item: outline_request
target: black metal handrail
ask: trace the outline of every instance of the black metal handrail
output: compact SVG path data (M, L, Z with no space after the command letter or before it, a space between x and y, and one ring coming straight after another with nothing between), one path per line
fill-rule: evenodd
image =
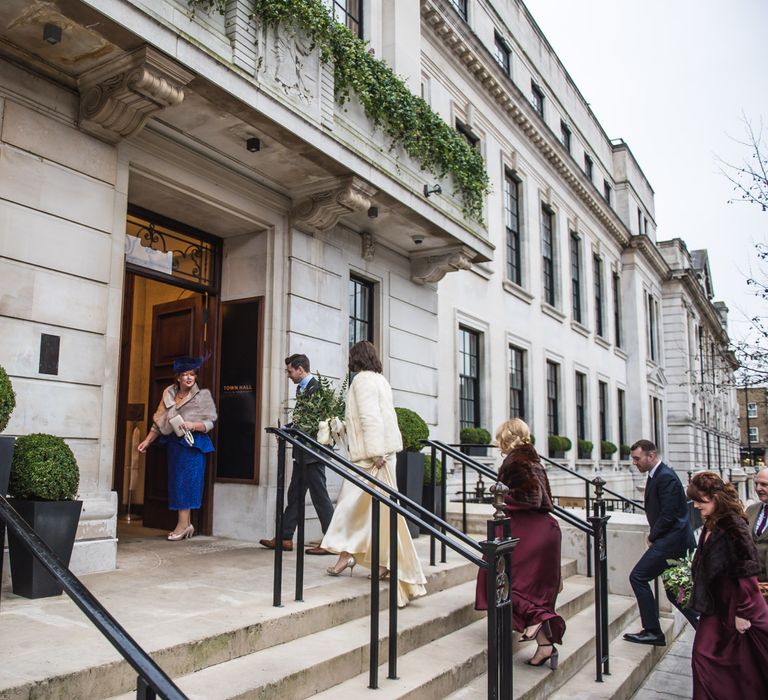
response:
M595 496L592 501L593 513L585 521L558 505L554 505L554 515L585 533L587 546L586 558L588 575L591 576L594 568L595 613L596 635L596 681L602 682L604 674L609 674L608 580L606 524L610 517L606 513L605 503L602 497L605 481L597 476L591 483L595 488ZM450 445L438 440L425 440L424 443L431 448L431 458L434 467L437 450L442 453L443 479L446 471L446 456L458 461L462 464L462 476L463 490L466 495L466 467L470 467L480 474L495 481L498 476L493 469L475 460ZM466 499L463 497L463 530L467 529ZM445 487L442 492L445 498Z
M511 553L519 540L509 537L509 519L503 515L503 497L506 487L499 485L494 518L488 521L489 539L480 543L338 454L333 449L321 444L295 429L270 427L265 430L278 438L278 463L275 526L275 561L272 605L281 606L283 549L281 536L284 503L286 447L289 443L306 460L318 461L372 497L371 527L372 531L371 592L369 664L369 688L378 688L379 586L380 573L379 531L380 509L382 504L389 508L390 528L390 558L388 678L397 679L397 515L419 526L442 544L442 563L448 547L487 572L488 620L488 700L512 700L512 669L508 661L512 656L512 614L510 576ZM304 539L305 499L299 499L295 601L303 600ZM303 493L303 469L298 472L298 492ZM430 565L435 565L434 547L431 547ZM503 534L501 538L494 535L500 526ZM506 586L499 586L499 580L506 580Z
M138 674L136 696L138 700L153 700L158 697L168 700L186 700L187 696L181 691L165 673L110 614L83 584L61 561L51 549L35 532L2 495L0 495L0 522L9 529L32 554L52 577L62 586L64 591L102 634L117 650Z

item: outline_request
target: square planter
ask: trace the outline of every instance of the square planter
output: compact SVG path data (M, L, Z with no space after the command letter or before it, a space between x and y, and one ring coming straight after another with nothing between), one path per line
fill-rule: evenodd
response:
M82 501L36 501L21 499L10 499L11 505L34 530L39 537L50 547L65 566L69 565L82 506ZM9 532L8 535L13 594L29 598L42 598L61 594L63 589L13 533Z
M417 452L398 452L397 456L396 469L396 478L398 491L417 504L422 505L422 491L424 472L424 454ZM419 526L407 520L409 531L412 537L419 537Z
M488 448L484 446L461 446L460 451L468 456L479 456L486 457Z

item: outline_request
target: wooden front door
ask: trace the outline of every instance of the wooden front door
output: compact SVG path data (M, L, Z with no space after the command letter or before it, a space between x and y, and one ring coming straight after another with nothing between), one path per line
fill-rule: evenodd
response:
M181 356L200 356L203 352L203 311L201 295L196 294L191 297L172 302L157 304L153 308L148 406L150 420L161 399L163 390L174 382L173 360ZM143 526L173 530L177 521L176 513L168 509L168 484L166 451L155 444L146 452ZM198 381L201 387L210 387L209 367L204 365L199 372ZM207 518L199 512L193 512L193 523L198 531L200 521L206 522ZM204 494L202 510L206 509L209 494ZM210 479L206 478L206 483L210 484Z

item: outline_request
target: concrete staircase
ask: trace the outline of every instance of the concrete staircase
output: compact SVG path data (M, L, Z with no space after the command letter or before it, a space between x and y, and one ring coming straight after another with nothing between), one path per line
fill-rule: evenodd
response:
M428 594L398 613L398 679L388 679L386 661L388 620L386 610L380 617L379 690L368 691L368 659L370 584L364 570L334 580L323 573L333 558L306 557L305 602L292 601L294 554L286 556L284 607L271 607L271 552L241 546L229 552L220 552L221 540L196 538L171 549L156 548L180 557L172 571L157 570L156 582L146 569L135 574L144 592L115 572L94 579L92 589L121 620L120 605L140 604L147 618L128 630L191 698L210 700L229 698L417 698L421 699L486 697L486 616L474 610L476 568L449 551L449 563L426 567ZM564 585L557 604L568 625L558 671L524 665L535 645L514 645L514 698L588 698L629 697L665 650L614 641L611 648L612 674L603 685L594 682L594 625L592 580L576 573L575 560L562 562ZM102 652L81 626L61 634L72 640L65 648L59 639L50 638L51 658L23 665L35 673L0 687L1 700L28 698L135 698L135 673L113 653ZM6 624L19 617L19 629L29 630L32 619L56 616L56 623L62 630L70 614L67 600L30 604L14 598L6 602ZM610 595L610 629L613 637L639 626L634 599ZM423 536L416 541L423 562L427 560L428 540ZM136 545L138 561L145 563L153 559ZM384 605L389 584L383 582L381 600ZM52 654L69 654L64 661Z

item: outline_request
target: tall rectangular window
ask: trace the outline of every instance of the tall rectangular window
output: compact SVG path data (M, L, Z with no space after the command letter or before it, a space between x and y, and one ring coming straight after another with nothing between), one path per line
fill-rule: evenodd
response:
M520 199L520 183L511 172L505 172L504 196L507 256L507 275L508 279L518 285L522 285L521 248L521 222Z
M754 419L757 418L757 403L747 403L747 416Z
M749 443L755 443L759 442L759 427L750 426L749 431Z
M508 76L510 73L510 50L506 42L498 32L494 32L494 56L497 62Z
M599 416L599 429L601 442L609 439L608 422L608 386L606 382L598 381L598 388Z
M584 170L585 174L591 183L593 180L593 159L589 155L585 153L584 158Z
M649 357L653 361L657 361L659 356L658 337L658 305L654 297L650 293L646 295L647 339Z
M612 206L612 190L611 186L607 180L604 180L603 186L604 198L606 202L609 206Z
M525 408L526 392L525 359L525 351L510 344L510 370L509 379L510 401L510 417L516 417L526 420L526 412Z
M578 440L586 440L586 384L586 374L579 372L575 372L575 379L576 416L576 428Z
M549 435L560 435L560 368L558 364L547 360L546 366L547 372L547 408L548 430Z
M544 114L544 94L540 87L532 80L531 83L531 102L535 111L543 118Z
M603 279L602 260L599 255L594 255L593 259L595 318L595 333L602 338L605 334L604 321L604 302Z
M619 441L619 446L627 444L626 429L626 422L625 391L621 389L617 389L617 407L618 419Z
M324 0L324 3L329 9L333 18L338 22L344 25L356 36L363 39L363 0Z
M460 428L473 427L480 427L480 333L464 327L459 327L459 391L460 413Z
M570 237L571 282L573 320L581 324L583 317L582 310L582 281L581 242L579 237L575 232L571 232Z
M619 274L614 272L612 276L613 299L614 313L614 334L616 347L622 347L623 342L622 335L621 293L620 278Z
M373 342L373 317L374 287L373 283L351 275L348 288L349 298L349 347L362 340Z
M467 142L473 149L478 150L480 143L480 138L469 126L457 119L455 125L458 132Z
M570 153L571 149L572 132L569 126L565 122L561 120L560 126L561 128L561 141L566 150Z
M543 283L544 301L551 306L555 306L556 300L554 255L555 251L554 244L554 214L546 205L542 204L541 216L542 224L542 263Z
M651 412L653 432L653 440L660 452L663 451L663 429L662 425L663 411L662 401L659 398L651 397Z
M643 231L642 226L642 220L643 218L641 209L638 206L637 211L638 233L638 234L642 235Z
M451 4L465 21L468 19L468 0L449 0Z

